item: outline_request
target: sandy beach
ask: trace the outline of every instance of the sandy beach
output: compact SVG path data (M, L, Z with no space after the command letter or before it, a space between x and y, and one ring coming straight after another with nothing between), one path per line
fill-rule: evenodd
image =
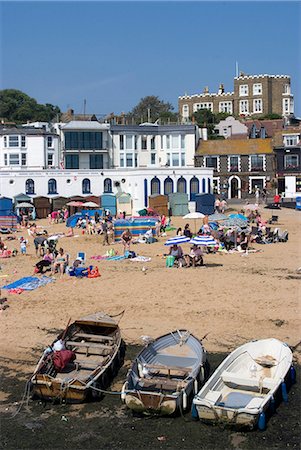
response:
M83 235L75 230L77 237L60 238L58 247L62 246L74 260L78 251L86 252L88 264L97 265L102 276L96 279L79 279L64 275L61 280L56 274L56 281L46 286L17 295L2 290L2 297L7 297L8 308L0 311L1 335L1 360L6 376L15 377L23 382L33 372L41 351L53 340L60 330L64 329L70 317L74 319L89 313L100 311L115 314L125 310L120 326L124 340L131 345L141 345L141 336L146 335L155 337L178 328L187 328L200 338L206 336L203 342L210 361L210 352L226 354L247 341L269 337L274 337L286 342L294 349L294 358L299 364L301 360L300 299L300 273L296 271L301 265L300 238L300 212L283 208L279 213L279 228L289 230L289 242L266 245L254 244L253 248L261 251L257 253L241 254L209 254L204 256L205 268L166 268L163 253L167 251L164 244L166 237L151 245L139 244L131 246L137 254L153 258L148 263L134 262L129 260L115 261L94 261L91 256L104 254L109 247L104 247L100 236ZM33 274L33 266L38 260L35 254L33 239L29 238L28 255L2 260L1 281L2 285ZM12 402L21 400L16 393L12 392L3 384L1 388L1 412L12 411ZM37 224L51 232L67 232L64 224L50 225L44 220ZM173 218L172 226L184 226L184 221L180 218ZM273 211L263 210L263 218L270 218ZM120 243L113 246L120 253L124 252ZM23 230L16 235L27 237L27 231ZM9 248L20 247L11 241ZM147 268L146 272L142 271L143 266ZM169 232L168 237L175 233Z

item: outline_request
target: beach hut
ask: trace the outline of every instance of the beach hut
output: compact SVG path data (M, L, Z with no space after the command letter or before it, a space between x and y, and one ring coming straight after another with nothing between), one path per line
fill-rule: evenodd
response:
M172 193L168 195L169 201L169 209L172 216L183 216L189 213L188 202L188 196L186 193L182 193L176 192L178 193Z
M149 196L149 207L150 207L157 212L158 212L158 214L162 216L164 214L166 217L168 214L168 195L154 194Z
M215 200L215 196L212 194L197 194L195 197L196 207L196 211L202 213L206 215L210 215L214 213L215 207L214 209Z
M41 196L33 199L33 203L35 207L36 211L36 214L37 218L41 219L43 218L47 218L51 211L51 204L50 199L46 197Z
M69 200L67 197L55 197L51 199L52 207L52 211L54 211L61 210L66 204Z
M127 216L131 216L132 214L132 198L130 194L123 192L121 192L116 194L116 208L118 211L125 212Z
M0 228L15 228L17 225L17 216L14 214L13 209L13 203L12 199L5 197L1 197L0 200Z
M16 204L23 202L30 203L32 202L32 198L25 194L21 193L13 197L13 200L16 207L18 205Z
M116 196L112 194L104 194L100 196L101 202L101 207L105 212L105 210L109 210L113 216L115 216L117 212L116 203Z

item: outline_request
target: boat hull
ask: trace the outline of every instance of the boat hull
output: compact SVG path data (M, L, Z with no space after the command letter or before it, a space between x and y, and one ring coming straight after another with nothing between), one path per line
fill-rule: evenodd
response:
M175 413L177 409L177 398L170 396L163 395L157 394L150 394L139 392L132 392L126 395L125 404L126 402L127 407L137 413L140 413L156 415L171 415Z

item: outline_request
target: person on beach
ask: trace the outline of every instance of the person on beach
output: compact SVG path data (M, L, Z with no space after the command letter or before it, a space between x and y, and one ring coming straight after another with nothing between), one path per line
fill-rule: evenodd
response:
M124 253L130 250L130 244L132 239L132 235L129 229L128 228L122 233L121 237L121 241L124 247Z
M175 244L170 247L169 254L167 255L172 256L173 256L176 262L177 260L179 267L182 267L184 262L183 251L181 246Z
M44 268L46 268L50 267L54 259L54 257L50 249L48 247L46 250L46 253L41 261L38 262L35 266L35 273L39 273L40 274L44 273Z
M189 224L186 224L184 228L184 230L183 235L191 239L192 237L192 233L190 229Z
M188 267L193 266L191 267L196 267L196 265L199 261L200 263L200 265L203 266L203 252L201 248L195 244L191 247L191 249L190 253L185 255L185 260Z
M55 258L52 270L52 274L53 276L56 272L56 269L59 269L60 274L61 278L63 276L66 265L67 265L68 259L67 255L65 253L63 248L60 248L57 257Z

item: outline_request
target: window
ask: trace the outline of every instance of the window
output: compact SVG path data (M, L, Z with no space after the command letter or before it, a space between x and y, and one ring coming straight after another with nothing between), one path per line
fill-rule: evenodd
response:
M65 157L65 165L66 169L79 169L79 155L75 154L67 154Z
M185 149L185 135L181 135L181 149Z
M283 93L286 94L290 94L290 85L288 84L284 84L284 89Z
M195 201L195 197L199 192L199 180L195 177L193 177L190 181L190 201Z
M213 194L218 194L220 193L219 184L219 178L213 178Z
M106 178L104 181L104 193L112 193L112 180L110 178Z
M89 155L89 161L90 169L103 169L103 155L101 154L91 154L93 155Z
M7 147L7 136L4 136L4 147Z
M27 154L25 153L21 153L21 164L22 166L26 166L27 164Z
M160 180L156 177L154 177L151 181L151 195L156 194L160 194Z
M17 153L15 154L9 154L9 165L19 165L19 154Z
M299 165L299 160L298 155L284 155L284 165L285 169L297 169Z
M164 182L164 195L168 195L172 193L173 193L173 180L169 177L167 177Z
M11 135L13 136L9 136L9 147L19 147L19 136Z
M124 150L124 137L125 136L121 135L119 137L120 150Z
M52 167L54 164L54 154L52 153L48 153L47 156L47 165L48 167Z
M166 137L166 148L169 149L170 149L170 137L168 134Z
M25 185L25 192L27 195L31 195L34 194L35 188L34 181L31 179L27 179Z
M55 179L50 179L48 182L48 194L57 194L57 183Z
M138 167L138 155L136 152L134 155L134 161L135 167Z
M47 136L47 146L48 148L52 148L53 146L53 137L51 136Z
M103 132L90 132L86 131L82 132L73 131L71 132L65 132L65 150L85 150L102 149L103 145Z
M126 142L125 140L126 145L126 149L130 150L134 149L134 138L133 140L134 136L132 135L126 135Z
M21 137L21 147L24 147L22 148L26 147L26 137L27 136L23 135Z
M193 104L193 111L195 112L201 109L207 109L211 111L213 111L213 103L211 102L203 102L201 103L197 103Z
M121 154L120 157L120 167L124 167L124 154Z
M228 162L229 166L229 172L238 172L239 170L239 157L237 156L229 156Z
M188 118L189 116L189 106L186 104L182 106L182 114L183 118Z
M209 168L214 168L216 171L218 167L218 157L214 156L207 156L205 159L205 166Z
M249 90L248 85L240 85L239 88L239 96L248 96L249 94Z
M151 139L151 150L154 150L155 148L155 136L152 136Z
M253 102L253 113L261 113L263 112L263 108L262 99L254 99Z
M184 177L180 177L177 182L177 192L180 193L186 193L186 181Z
M294 113L294 102L292 98L284 98L283 101L283 115L292 114Z
M179 147L179 135L172 135L172 148L174 149L178 149Z
M250 158L250 171L263 171L264 169L264 156L262 155L251 155Z
M164 149L164 137L162 134L160 137L161 145L161 149Z
M226 101L228 102L219 102L219 112L232 113L232 102L230 101Z
M170 158L170 153L167 153L166 156L166 166L170 166L170 161L171 163Z
M299 135L288 135L284 136L284 144L286 147L291 146L295 146L299 143L300 137L299 139Z
M179 158L179 154L177 153L172 153L172 166L174 167L178 167L180 163Z
M156 153L151 153L151 165L155 165L156 163Z
M296 192L301 192L301 178L296 178Z
M185 154L183 153L181 153L181 166L184 167L186 162L185 159Z
M261 95L262 93L262 84L260 83L255 83L253 86L253 95Z
M8 161L7 154L4 154L4 165L7 166L8 165Z
M133 154L131 153L126 153L126 167L133 167Z
M141 136L141 146L142 150L147 150L147 136Z
M83 179L82 184L82 192L83 194L87 194L91 193L91 184L89 179Z
M247 100L240 100L239 103L239 110L240 114L248 114L249 112L249 101Z

